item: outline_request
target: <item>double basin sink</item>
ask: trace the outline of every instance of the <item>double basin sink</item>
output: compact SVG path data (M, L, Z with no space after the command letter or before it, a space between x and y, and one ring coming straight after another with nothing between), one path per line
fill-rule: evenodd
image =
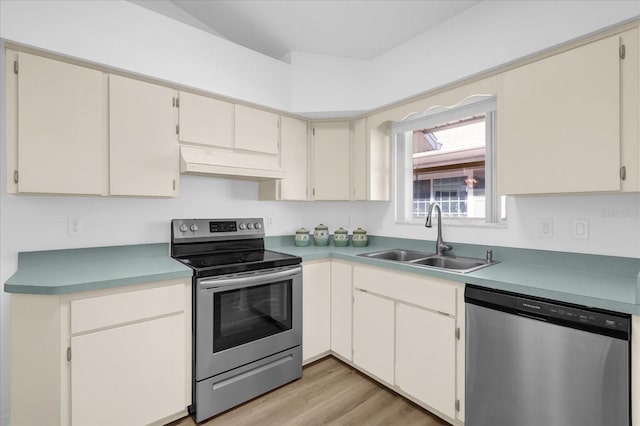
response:
M439 255L431 253L400 249L391 249L382 251L360 254L359 256L367 258L388 261L405 263L423 267L462 273L468 273L498 263L497 261L472 258L449 256Z

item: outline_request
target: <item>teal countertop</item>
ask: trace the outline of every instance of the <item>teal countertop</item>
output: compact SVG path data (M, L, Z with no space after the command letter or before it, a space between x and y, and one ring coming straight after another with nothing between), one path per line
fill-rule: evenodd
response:
M486 249L493 249L493 258L501 263L466 274L426 268L410 264L371 259L358 256L363 253L396 248L434 252L435 242L429 241L370 236L368 246L363 248L326 246L295 247L293 236L266 237L266 248L299 256L306 262L327 259L338 259L430 276L578 304L632 314L640 315L638 292L640 285L640 259L557 252L453 243L454 248L450 255L484 258ZM4 290L10 293L57 295L193 276L192 270L169 257L169 244L152 244L18 253L18 271L5 283Z
M191 269L170 257L168 244L148 244L142 245L103 247L49 251L25 252L18 254L18 271L6 281L4 291L11 293L54 295L65 294L187 277L191 277L193 273Z
M267 248L299 256L305 261L328 259L337 259L420 274L497 289L557 300L587 306L632 314L640 315L638 292L640 285L640 259L500 247L481 246L455 243L451 255L484 258L487 249L493 249L493 258L501 263L465 274L427 268L411 264L365 258L357 255L364 253L396 248L434 252L436 242L429 241L370 236L368 246L363 248L326 246L295 247L293 237L267 237L266 242Z

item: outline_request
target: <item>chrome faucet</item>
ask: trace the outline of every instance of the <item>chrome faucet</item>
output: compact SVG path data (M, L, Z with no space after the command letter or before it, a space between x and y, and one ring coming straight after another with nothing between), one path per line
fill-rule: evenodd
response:
M439 204L434 202L430 204L425 224L425 227L432 228L432 219L434 207L438 210L438 222L436 248L436 255L443 255L443 252L451 250L453 247L445 243L442 238L442 212L441 208Z

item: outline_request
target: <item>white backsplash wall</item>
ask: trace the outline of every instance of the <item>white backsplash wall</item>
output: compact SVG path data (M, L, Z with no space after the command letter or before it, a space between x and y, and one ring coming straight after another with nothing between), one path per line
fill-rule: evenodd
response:
M544 196L530 197L507 197L507 227L478 227L454 225L444 220L443 237L446 242L493 245L523 248L640 258L640 194L611 194L601 195ZM430 229L420 225L395 223L393 203L374 203L368 210L368 218L367 223L369 232L375 235L435 240L437 233L437 226ZM575 220L587 220L589 228L588 238L584 239L573 238L573 228ZM541 218L552 218L553 230L553 237L541 237L539 230L539 222Z
M265 234L270 235L294 235L296 229L303 226L311 229L322 221L332 231L340 226L348 226L349 221L355 226L366 226L365 211L361 203L333 202L274 202L258 200L258 183L238 180L192 176L181 176L180 197L171 199L151 198L46 196L24 196L4 195L1 219L5 225L2 236L6 248L11 252L82 247L169 242L170 234L169 223L172 218L196 218L259 217L265 218ZM72 236L67 235L67 220L70 216L82 218L82 231L80 235ZM272 218L272 225L268 224L268 218Z

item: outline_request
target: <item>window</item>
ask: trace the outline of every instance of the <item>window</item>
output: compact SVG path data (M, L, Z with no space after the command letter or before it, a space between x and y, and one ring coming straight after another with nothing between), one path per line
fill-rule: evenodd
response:
M443 217L466 221L495 223L505 218L500 198L496 196L494 151L495 139L495 98L482 96L480 100L475 97L464 105L432 112L414 119L395 123L392 130L395 137L396 169L396 185L397 221L412 221L425 218L431 203L436 202L441 205Z

